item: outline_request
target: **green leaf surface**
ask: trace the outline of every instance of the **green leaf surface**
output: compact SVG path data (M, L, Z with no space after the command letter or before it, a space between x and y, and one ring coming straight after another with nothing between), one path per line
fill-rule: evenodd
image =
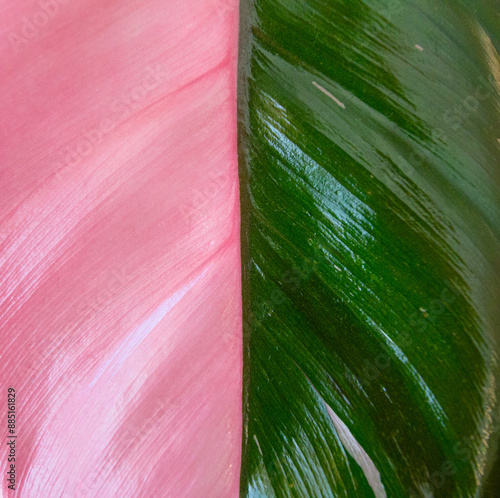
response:
M258 0L241 2L239 108L242 217L245 363L245 417L242 470L242 495L254 497L475 496L481 491L493 460L498 423L498 296L500 221L500 104L499 13L493 1L397 0Z

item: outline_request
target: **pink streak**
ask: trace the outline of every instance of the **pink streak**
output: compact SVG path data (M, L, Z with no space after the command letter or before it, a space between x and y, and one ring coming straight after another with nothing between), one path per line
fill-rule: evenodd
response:
M2 410L6 413L7 387L15 387L17 399L17 497L238 497L241 445L241 336L240 225L236 141L237 0L16 0L1 0L0 139L0 327ZM6 448L0 453L2 477L7 471ZM3 446L7 436L7 421L0 425ZM1 478L3 494L9 494L5 477Z

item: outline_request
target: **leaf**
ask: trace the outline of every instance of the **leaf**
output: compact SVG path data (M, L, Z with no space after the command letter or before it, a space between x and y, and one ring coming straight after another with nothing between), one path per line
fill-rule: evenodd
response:
M243 3L241 12L239 104L240 118L240 167L243 223L244 369L244 427L242 489L243 496L472 496L480 492L493 459L498 423L498 294L500 215L499 132L498 128L500 72L498 52L498 16L492 2L348 0L257 0Z
M241 457L241 269L236 134L237 0L108 0L0 0L1 63L3 90L0 95L0 360L1 408L0 496L22 498L218 498L238 495ZM15 390L15 407L7 419L7 388Z

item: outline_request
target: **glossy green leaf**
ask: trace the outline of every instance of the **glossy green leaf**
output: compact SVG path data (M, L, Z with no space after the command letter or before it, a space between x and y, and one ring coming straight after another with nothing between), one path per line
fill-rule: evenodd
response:
M499 17L493 1L397 0L259 0L243 2L241 16L239 101L241 189L242 193L245 368L245 418L242 471L242 495L255 497L474 496L481 491L493 460L498 422L498 296L500 221L500 102Z

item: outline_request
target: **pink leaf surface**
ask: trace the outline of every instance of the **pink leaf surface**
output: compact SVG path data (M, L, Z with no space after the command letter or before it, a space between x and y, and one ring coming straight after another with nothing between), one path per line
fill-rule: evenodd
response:
M4 397L9 386L16 390L16 494L23 497L221 497L238 495L241 442L241 306L239 210L236 139L237 2L230 0L110 0L54 0L2 2L1 34L0 161L0 250L1 380ZM3 477L9 467L6 450L0 456ZM3 442L8 437L6 421L0 427ZM5 477L1 488L8 493Z

